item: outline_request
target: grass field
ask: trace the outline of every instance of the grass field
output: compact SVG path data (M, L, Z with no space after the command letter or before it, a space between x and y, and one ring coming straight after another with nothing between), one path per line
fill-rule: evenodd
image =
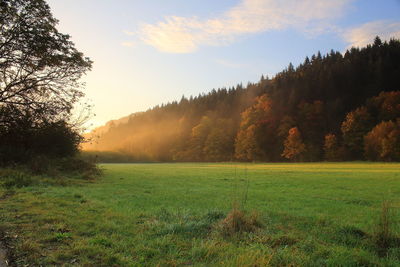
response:
M6 233L9 245L13 246L17 264L43 265L114 266L348 266L400 266L400 245L395 239L383 250L377 244L376 239L383 200L390 201L392 215L395 222L400 218L396 211L400 200L400 164L364 163L243 164L214 164L188 163L184 164L109 164L100 166L104 169L104 176L92 182L65 181L64 185L49 185L45 183L14 189L0 189L0 232ZM221 231L221 223L233 207L233 202L239 203L247 212L257 212L261 226L253 231L227 235ZM394 234L398 236L399 225L393 224Z

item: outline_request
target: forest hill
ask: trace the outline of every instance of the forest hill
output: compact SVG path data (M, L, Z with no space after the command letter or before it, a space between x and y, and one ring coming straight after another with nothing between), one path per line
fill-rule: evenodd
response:
M132 160L145 161L227 161L231 160L250 161L322 161L361 160L400 161L400 41L394 39L384 43L377 37L372 45L362 48L352 48L344 53L334 51L322 56L319 52L295 68L292 64L272 78L262 76L258 83L250 83L246 86L238 85L234 88L213 90L209 93L157 106L145 112L133 114L121 121L111 121L106 126L92 132L89 137L99 136L83 146L84 150L103 151L116 151L130 156Z

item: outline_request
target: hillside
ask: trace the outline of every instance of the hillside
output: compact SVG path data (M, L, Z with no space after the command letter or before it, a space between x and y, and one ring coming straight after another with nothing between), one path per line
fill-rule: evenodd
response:
M368 159L375 160L400 160L399 120L400 116L400 41L394 40L384 43L377 37L372 45L362 48L353 48L343 53L332 51L326 55L317 54L305 59L303 63L295 67L291 64L273 78L263 77L256 83L250 83L246 86L238 85L234 88L221 88L208 93L155 107L145 112L133 114L123 119L108 123L90 134L92 142L82 145L85 151L114 151L132 156L133 160L148 161L226 161L231 160L254 161L304 161Z

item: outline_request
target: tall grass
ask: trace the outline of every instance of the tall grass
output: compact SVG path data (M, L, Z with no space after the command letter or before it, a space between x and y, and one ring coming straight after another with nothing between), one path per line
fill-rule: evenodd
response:
M379 255L384 256L386 255L388 251L391 247L395 247L400 245L399 239L395 231L396 226L395 215L395 211L391 201L387 200L383 200L380 211L379 217L376 224L373 236L374 242L377 248Z
M259 213L255 211L251 211L250 214L246 209L246 204L248 199L248 195L250 182L249 177L247 171L247 165L245 165L243 178L238 175L237 167L235 164L235 169L233 183L233 189L231 203L231 209L227 216L222 220L218 226L220 231L223 236L230 236L244 232L252 232L256 230L262 226L260 219Z

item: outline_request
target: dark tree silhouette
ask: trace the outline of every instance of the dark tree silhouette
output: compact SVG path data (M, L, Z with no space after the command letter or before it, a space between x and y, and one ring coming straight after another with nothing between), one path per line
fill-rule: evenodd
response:
M7 106L12 106L17 109L34 114L38 118L55 121L69 115L74 104L83 95L80 89L79 80L83 74L91 68L92 62L75 48L68 35L60 33L56 28L57 21L52 15L46 2L42 0L0 0L0 108ZM3 125L7 121L0 121Z
M46 153L65 155L69 151L76 151L80 138L76 130L68 123L70 118L72 109L83 95L79 79L91 68L92 62L76 49L69 36L61 33L56 29L57 21L52 15L48 4L43 0L0 0L0 138L0 162L7 160L18 160L19 156L27 157L30 152L39 151ZM41 143L41 147L47 144L48 148L37 149L38 143L35 144L34 139L38 142L40 138L48 139ZM13 158L7 152L8 150L25 152ZM71 144L70 148L62 147L67 143ZM71 140L65 143L64 137ZM60 146L57 148L50 148L50 146ZM66 135L61 138L62 133Z

